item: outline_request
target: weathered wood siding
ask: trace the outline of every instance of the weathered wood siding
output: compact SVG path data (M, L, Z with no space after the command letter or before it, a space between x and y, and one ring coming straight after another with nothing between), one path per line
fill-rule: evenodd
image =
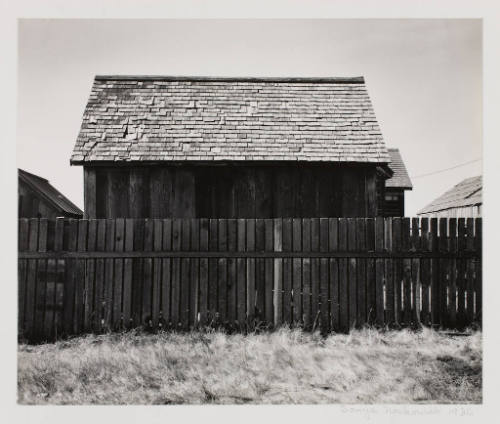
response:
M385 188L384 199L382 208L381 215L387 217L403 217L405 213L405 193L403 189Z
M376 171L374 166L349 165L275 165L234 165L216 166L194 165L168 166L154 165L138 167L130 166L107 166L85 167L85 217L90 218L173 218L265 218L288 217L372 217L377 215Z
M56 218L62 214L48 202L42 198L31 188L25 183L19 180L18 193L18 214L19 218Z

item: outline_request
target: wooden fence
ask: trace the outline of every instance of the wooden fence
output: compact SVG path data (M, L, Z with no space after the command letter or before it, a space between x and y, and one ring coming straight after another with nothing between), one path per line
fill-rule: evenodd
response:
M190 329L197 326L218 325L240 330L277 326L284 323L301 325L306 329L343 332L368 324L378 326L413 326L422 324L445 328L461 328L481 321L481 219L421 218L177 219L113 219L79 220L19 219L19 337L29 341L51 340L61 337L89 332L115 331L134 327Z

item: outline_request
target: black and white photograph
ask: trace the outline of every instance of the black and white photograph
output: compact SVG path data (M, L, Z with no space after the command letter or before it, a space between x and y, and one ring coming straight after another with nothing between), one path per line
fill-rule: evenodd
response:
M496 183L484 177L484 21L480 16L292 19L170 19L166 17L25 17L17 18L15 136L13 141L16 197L3 200L18 214L6 224L15 231L15 299L4 298L16 312L8 318L15 327L15 401L19 409L42 405L163 405L164 414L177 405L337 405L347 414L368 405L453 406L462 419L484 403L483 341L483 302L483 243L494 216L483 208L483 184L487 184L487 205ZM487 331L496 331L490 319Z

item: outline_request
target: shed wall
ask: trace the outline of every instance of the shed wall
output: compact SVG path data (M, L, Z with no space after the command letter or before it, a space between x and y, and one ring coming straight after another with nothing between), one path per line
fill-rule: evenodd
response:
M168 165L132 166L85 166L85 215L89 218L115 218L120 217L143 218L167 218L171 217L198 218L264 218L287 217L360 217L377 215L376 166L318 165L299 165L259 166L241 165L210 166L188 164L179 166Z
M18 192L18 214L19 218L55 218L63 215L49 203L42 198L32 189L25 183L19 179Z

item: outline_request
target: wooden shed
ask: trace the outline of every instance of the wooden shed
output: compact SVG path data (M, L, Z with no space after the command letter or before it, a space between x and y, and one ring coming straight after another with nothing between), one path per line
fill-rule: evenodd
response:
M381 196L385 179L393 175L388 165L390 159L363 78L237 78L126 76L96 76L71 160L71 165L84 165L84 215L89 218L142 217L161 218L172 217L223 218L324 217L378 216L382 213Z
M447 191L418 212L417 215L424 217L459 217L470 218L482 216L482 176L476 176L464 180Z
M66 197L50 184L48 180L18 168L18 214L19 218L54 218L58 217L83 218L83 212Z
M388 217L403 217L405 214L405 190L412 190L413 187L399 149L395 148L388 148L391 161L390 161L389 166L393 172L393 175L385 181L385 189L382 215Z

